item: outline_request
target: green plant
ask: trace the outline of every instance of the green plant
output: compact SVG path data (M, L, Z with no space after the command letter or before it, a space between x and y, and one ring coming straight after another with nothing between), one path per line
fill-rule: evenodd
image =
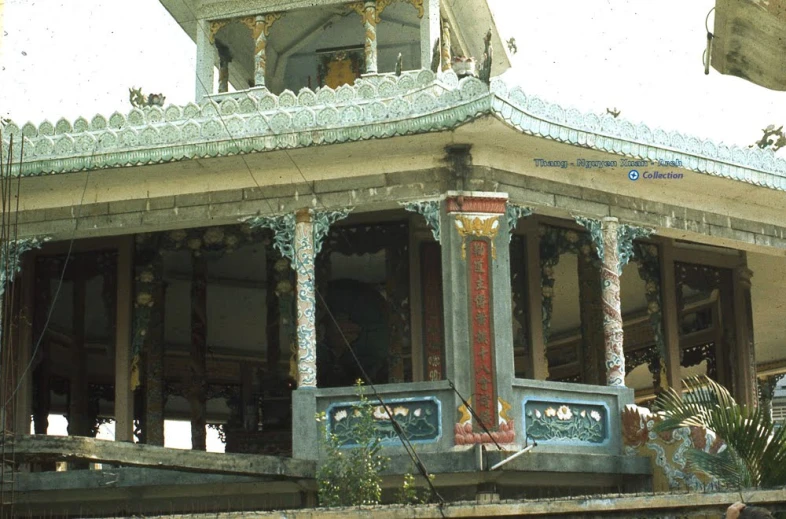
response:
M403 485L399 490L396 497L396 502L403 504L423 504L429 502L431 495L431 491L427 489L418 488L415 483L415 476L408 472L404 477ZM431 473L428 478L433 481L435 476Z
M671 388L662 393L655 402L654 410L663 412L664 420L655 424L655 432L669 431L682 427L702 427L712 431L726 444L716 453L693 449L687 453L687 460L700 470L714 477L727 486L734 489L765 488L786 485L786 428L775 428L769 415L765 410L738 404L724 387L705 376L699 376L684 380L686 390L683 395Z
M336 435L329 431L328 422L330 418L323 413L317 416L321 429L326 458L317 471L317 477L319 501L322 506L349 506L379 504L382 492L382 480L380 474L388 466L389 458L381 454L381 440L377 434L373 415L374 407L365 396L361 381L357 382L359 402L352 407L352 412L355 418L353 422L353 431L356 447L342 447L342 442Z

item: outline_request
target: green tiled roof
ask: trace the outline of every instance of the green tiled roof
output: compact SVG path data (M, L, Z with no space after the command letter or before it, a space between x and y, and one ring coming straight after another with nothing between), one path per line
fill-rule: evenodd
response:
M263 88L211 96L200 104L134 109L126 114L115 113L107 118L98 114L91 118L22 125L6 124L3 134L4 155L11 135L26 137L22 175L28 176L150 164L190 159L296 148L453 129L479 116L493 115L523 133L624 156L654 160L679 160L689 170L786 191L786 159L776 158L773 151L728 146L611 117L567 109L532 96L496 77L489 86L474 78L458 79L453 72L437 75L424 69L397 76L378 76L358 80L355 85L331 89L287 91L275 96ZM18 172L20 146L15 145L14 169Z

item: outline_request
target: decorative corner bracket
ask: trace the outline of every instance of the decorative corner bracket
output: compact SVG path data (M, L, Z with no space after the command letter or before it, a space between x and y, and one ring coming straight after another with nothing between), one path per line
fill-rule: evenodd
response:
M515 204L508 203L506 206L506 218L508 225L509 241L512 241L513 232L521 218L529 216L533 214L532 208L522 206Z
M257 216L244 218L240 220L254 229L270 229L274 232L273 245L283 256L289 260L291 266L295 270L295 254L294 247L296 218L294 212L281 215L271 216ZM353 208L343 210L329 211L313 211L312 215L314 239L314 249L316 255L320 252L323 241L329 231L330 226L337 221L346 218Z
M402 203L402 205L406 211L418 213L423 216L431 229L434 239L438 242L440 242L440 202L437 200L430 200L428 201L421 201Z
M241 219L241 222L245 223L253 229L269 229L273 231L274 235L273 245L281 254L281 255L289 260L291 266L294 262L294 246L295 224L295 217L294 213L290 213L276 216L258 216Z
M354 208L346 208L346 209L330 211L314 211L313 216L314 248L316 255L321 251L322 244L329 231L331 225L337 221L345 219Z
M0 262L9 268L0 270L0 297L4 294L7 283L12 281L22 270L21 258L23 254L31 250L39 249L46 242L51 239L48 237L34 237L14 240L10 240L0 251Z

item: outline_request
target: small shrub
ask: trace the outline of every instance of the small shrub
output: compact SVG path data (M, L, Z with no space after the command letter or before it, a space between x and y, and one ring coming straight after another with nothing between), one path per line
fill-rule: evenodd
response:
M321 506L351 506L380 504L382 490L380 473L388 466L389 458L381 454L381 442L376 433L375 420L373 416L374 407L365 395L361 381L358 381L359 402L352 407L353 421L353 436L357 445L353 447L342 447L342 443L336 435L328 432L328 417L323 413L317 417L321 429L326 458L319 468L317 475L319 501Z
M415 484L415 476L410 473L404 475L404 480L402 486L397 493L396 500L398 503L411 505L418 504L424 504L430 502L431 493L430 489L419 489ZM428 476L432 482L434 479L434 475L432 474Z

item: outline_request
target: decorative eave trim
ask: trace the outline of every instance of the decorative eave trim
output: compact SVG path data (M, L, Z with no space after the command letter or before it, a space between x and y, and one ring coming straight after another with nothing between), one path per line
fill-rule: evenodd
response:
M62 118L54 125L46 120L37 127L29 123L20 128L12 122L4 126L2 147L5 155L11 134L15 136L13 172L19 174L19 136L24 135L26 154L21 175L28 176L150 164L356 141L453 129L479 116L492 115L523 133L622 156L655 160L681 161L685 169L779 190L786 190L786 159L774 157L774 151L733 147L633 123L606 115L585 114L526 95L520 87L509 87L502 78L493 78L490 88L475 78L458 79L452 71L437 76L428 70L405 72L402 76L382 75L358 80L355 85L315 90L303 89L297 94L287 90L277 96L262 88L211 96L200 104L132 109L126 116L116 112L107 119L98 114L89 121L81 117L72 123Z

